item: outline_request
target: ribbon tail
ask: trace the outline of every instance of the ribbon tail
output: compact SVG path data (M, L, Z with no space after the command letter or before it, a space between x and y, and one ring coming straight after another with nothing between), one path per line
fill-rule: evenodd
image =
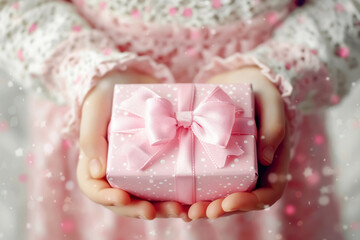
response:
M226 148L224 148L214 147L214 145L206 143L206 142L199 141L204 149L206 153L216 168L222 168L226 166L226 164L228 156L241 156L244 152L236 140L232 139L230 139Z
M156 156L166 148L167 144L156 146L150 145L146 137L144 132L140 132L133 135L126 140L126 141L117 151L120 156L125 158L127 163L127 168L133 170L141 170L145 168L152 160Z

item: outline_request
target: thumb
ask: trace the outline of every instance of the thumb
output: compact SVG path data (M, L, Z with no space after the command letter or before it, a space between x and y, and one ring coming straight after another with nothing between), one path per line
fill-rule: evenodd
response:
M106 139L103 137L85 136L86 140L82 140L81 147L82 151L83 151L87 159L88 164L87 162L89 172L92 178L97 179L103 178L105 176L106 172L107 147L108 145Z
M90 92L85 101L82 108L81 124L80 129L80 146L86 158L87 163L90 175L94 178L103 178L106 174L106 165L108 144L106 139L107 133L107 127L110 119L112 102L112 94L113 88L111 84L106 85L98 84L98 86Z
M255 94L256 110L259 117L259 125L258 148L258 152L259 160L261 164L267 166L271 164L273 160L275 152L284 138L285 134L285 120L284 105L282 100L278 92L269 91L262 94Z

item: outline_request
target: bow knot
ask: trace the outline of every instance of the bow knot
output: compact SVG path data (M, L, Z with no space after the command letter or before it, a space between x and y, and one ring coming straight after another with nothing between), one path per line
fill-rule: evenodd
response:
M177 121L177 126L180 127L189 128L191 125L193 121L193 111L182 111L178 112L175 112L175 117Z

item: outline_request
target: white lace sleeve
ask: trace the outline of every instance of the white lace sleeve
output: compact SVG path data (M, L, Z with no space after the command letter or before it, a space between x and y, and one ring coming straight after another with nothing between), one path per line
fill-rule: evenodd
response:
M94 76L100 76L115 68L123 69L141 66L141 71L150 73L156 77L170 80L171 76L165 66L158 65L149 58L145 57L139 57L132 53L118 51L112 40L102 32L91 28L87 22L78 14L72 4L64 1L38 0L13 1L12 0L0 1L0 66L12 76L15 81L27 89L32 89L41 94L50 96L59 103L67 103L73 107L71 117L68 121L73 125L79 117L81 103L87 92L95 85Z
M209 65L204 68L198 78L203 79L219 72L238 68L245 65L255 64L261 67L265 75L276 84L288 104L288 108L295 108L303 113L308 113L321 107L336 104L349 90L352 84L360 78L360 12L360 0L348 0L344 1L336 0L314 0L310 1L297 1L306 3L291 13L281 25L279 25L272 38L249 52L243 54L237 53L226 59L217 58Z

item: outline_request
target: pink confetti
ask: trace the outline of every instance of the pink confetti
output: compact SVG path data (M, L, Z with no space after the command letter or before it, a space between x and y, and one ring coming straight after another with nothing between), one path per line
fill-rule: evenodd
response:
M17 10L19 7L19 3L17 2L15 3L14 4L13 2L12 7Z
M191 17L192 15L192 9L190 8L185 8L183 12L183 16L186 17Z
M30 152L27 154L26 161L28 165L32 165L34 162L34 157L33 153Z
M295 207L292 205L287 205L285 208L285 213L288 215L293 215L295 212Z
M338 12L344 12L345 10L342 4L338 3L335 5L335 10Z
M348 47L344 46L345 47L340 47L337 51L337 55L342 58L347 58L349 55L349 51Z
M302 192L298 191L296 191L295 196L297 198L301 198L302 196Z
M64 219L61 223L60 225L61 227L62 232L67 234L72 232L74 230L75 226L74 221L71 219Z
M100 2L99 5L100 10L104 10L106 8L107 4L106 2Z
M354 222L350 224L350 228L353 230L357 230L359 227L359 223L358 222Z
M4 132L8 130L9 128L9 126L7 122L5 121L0 121L0 132Z
M304 155L299 153L299 155L298 153L295 157L295 160L299 163L303 163L305 160L305 156Z
M33 23L30 27L28 33L29 31L29 34L33 33L37 28L37 24L35 23Z
M23 62L24 61L23 50L19 50L17 53L17 56L19 60Z
M212 0L212 7L215 9L217 9L221 8L222 5L221 0Z
M318 172L313 172L311 175L306 178L309 184L309 185L314 186L318 184L320 180L320 176Z
M330 99L330 102L334 105L338 104L340 102L340 98L337 94L333 94Z
M80 26L75 25L77 26L73 26L72 30L76 32L80 32L82 29L82 27Z
M314 142L316 145L320 145L324 143L324 136L322 135L316 135L314 138Z
M266 19L267 22L272 25L276 23L278 21L278 17L276 13L272 12L271 12L267 14Z
M176 15L177 13L177 9L175 8L170 8L169 10L169 14L172 16Z
M72 145L70 140L66 139L65 138L62 142L62 148L65 149L69 149L71 146Z
M318 51L316 49L313 49L309 51L314 55L318 55Z
M27 179L27 174L21 174L18 176L18 180L23 183L27 181L28 177Z
M112 49L107 48L103 50L103 54L107 56L111 54L112 53Z
M291 68L291 64L290 63L286 63L285 65L285 69L288 70L292 69Z
M140 16L140 12L139 11L135 9L136 10L133 10L131 14L133 18L139 18Z

